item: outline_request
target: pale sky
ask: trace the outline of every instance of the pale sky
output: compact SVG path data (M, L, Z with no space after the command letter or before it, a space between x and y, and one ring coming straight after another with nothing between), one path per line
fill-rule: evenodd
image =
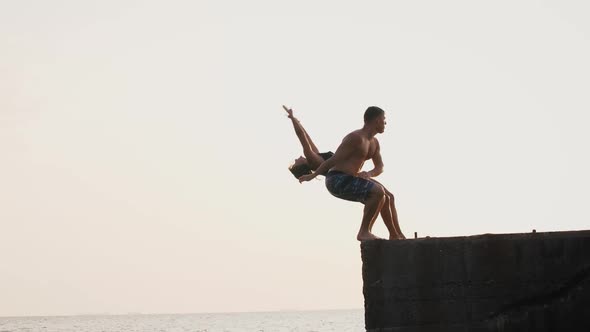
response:
M360 245L355 239L362 214L362 205L331 197L321 180L299 185L286 168L302 151L281 104L291 106L321 150L334 151L345 134L362 126L362 115L367 106L378 105L386 111L388 126L379 138L386 171L377 178L395 194L401 227L406 236L459 236L479 234L590 229L590 165L590 95L590 3L583 1L149 1L7 0L0 4L0 316L138 312L157 313L363 308ZM375 229L378 236L388 236L380 218Z

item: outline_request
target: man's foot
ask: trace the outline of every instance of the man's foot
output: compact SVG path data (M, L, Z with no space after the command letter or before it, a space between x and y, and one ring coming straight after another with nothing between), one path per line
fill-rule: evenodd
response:
M365 232L363 233L359 233L357 236L357 240L360 241L378 240L382 238L380 238L369 232Z
M389 236L389 240L402 240L407 238L402 234L401 233L399 234L391 235Z

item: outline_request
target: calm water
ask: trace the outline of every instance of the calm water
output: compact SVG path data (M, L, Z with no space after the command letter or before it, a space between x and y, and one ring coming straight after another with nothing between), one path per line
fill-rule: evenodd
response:
M329 332L364 331L364 310L335 310L333 311L307 311L252 313L183 314L173 315L124 315L102 316L71 316L49 317L0 317L0 332L126 332L234 332L251 331L278 332L287 331L310 332Z

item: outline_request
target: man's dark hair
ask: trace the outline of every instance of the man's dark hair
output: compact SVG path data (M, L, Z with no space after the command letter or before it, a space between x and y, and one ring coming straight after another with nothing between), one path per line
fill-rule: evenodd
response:
M301 163L303 164L289 166L289 169L294 176L298 179L302 176L307 174L311 174L312 170L308 163Z
M376 106L372 106L368 107L364 114L364 121L365 123L370 121L384 114L384 111L380 108Z

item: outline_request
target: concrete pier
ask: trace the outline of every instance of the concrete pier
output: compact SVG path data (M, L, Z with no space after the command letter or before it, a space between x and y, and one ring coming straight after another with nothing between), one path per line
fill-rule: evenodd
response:
M367 331L426 332L476 332L499 331L537 332L552 331L590 331L590 231L484 235L463 237L414 239L399 241L369 241L361 243L365 305L365 325Z

